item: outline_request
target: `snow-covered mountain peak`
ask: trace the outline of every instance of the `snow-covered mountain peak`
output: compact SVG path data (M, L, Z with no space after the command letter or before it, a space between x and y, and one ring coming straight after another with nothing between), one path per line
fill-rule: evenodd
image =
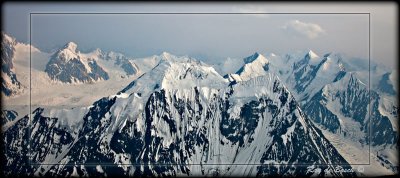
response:
M69 42L65 44L63 48L63 49L67 49L73 52L76 52L77 50L77 44L73 42Z
M165 51L163 52L162 52L160 56L165 60L172 59L170 58L177 57Z
M309 50L307 54L311 59L318 58L320 57L314 52L315 51Z
M2 41L2 52L6 52L3 54L5 55L9 53L14 53L15 51L15 49L14 48L17 43L15 39L15 38L12 37L7 35L6 33L2 32L2 38L3 36ZM3 56L2 55L2 60L4 60L4 58L9 58L11 62L12 58L13 57Z
M256 53L252 55L243 59L243 60L245 63L245 65L240 68L236 73L237 74L240 76L241 80L248 80L248 79L263 75L264 75L269 72L270 66L269 68L269 63L268 59L263 56L263 55Z
M252 63L256 61L267 63L268 61L265 57L257 52L254 53L254 54L250 56L243 59L243 60L245 64Z
M210 66L201 61L191 57L185 56L177 56L167 52L164 52L159 55L154 57L161 59L159 61L159 63L167 63L169 64L182 63L186 64L189 63L193 65L208 66Z
M340 71L346 71L344 64L342 63L342 59L339 54L335 54L327 53L329 54L325 54L323 59L321 63L322 70L326 71L329 70L333 73L336 73Z
M224 78L211 66L207 66L192 62L188 62L184 63L172 63L165 73L162 83L162 88L189 88L197 86L208 86L213 87L213 84L222 83L226 82Z
M176 62L178 57L169 53L164 51L165 52L163 52L159 55L156 57L160 58L160 62Z
M49 76L52 80L58 80L64 83L78 83L93 82L101 80L108 80L109 76L102 66L98 65L97 60L102 57L100 50L96 50L90 53L85 54L77 50L77 44L73 42L69 42L62 48L52 55L49 61L46 66L45 71Z
M104 53L103 52L101 49L98 48L86 54L84 53L80 53L78 50L78 55L79 53L81 57L82 56L83 58L96 60L103 59L107 57L106 55L108 54Z
M77 44L73 42L69 42L66 44L54 54L55 56L55 58L65 61L68 61L72 59L80 59L80 51L77 50Z
M311 50L309 50L305 57L309 62L309 64L313 65L317 65L320 61L321 63L321 58L314 52Z
M15 43L15 39L12 37L3 32L2 33L3 41L12 42L10 43Z
M194 87L223 88L228 82L228 80L223 78L212 66L208 65L197 60L193 58L183 57L178 57L168 53L164 53L156 57L161 57L161 59L157 65L152 69L144 74L133 82L120 92L125 93L141 93L145 95L146 93L150 93L153 91L162 89L169 90L181 90L190 89Z
M357 73L351 72L348 73L349 80L348 80L350 84L361 84L365 86L367 85L365 84L359 79L358 80Z
M353 72L346 72L342 78L342 79L339 80L330 84L326 85L323 90L330 91L338 91L346 89L346 86L350 87L355 90L364 89L366 89L366 84L364 83L359 79L358 78L357 73ZM334 92L329 92L332 93L336 93Z
M88 53L80 53L82 52L78 50L78 45L74 42L69 42L62 47L62 48L55 53L57 59L60 59L65 61L74 60L72 59L82 61L83 63L87 63L87 60L97 60L104 57L104 55L101 49L97 48L94 50Z
M161 55L155 56L159 58L160 58L160 62L167 62L171 63L180 62L185 62L189 60L189 58L185 56L179 57L172 54L168 52L165 51L160 54Z

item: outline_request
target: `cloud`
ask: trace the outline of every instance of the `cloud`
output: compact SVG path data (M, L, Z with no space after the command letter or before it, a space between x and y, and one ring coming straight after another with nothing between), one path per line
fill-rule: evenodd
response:
M308 37L310 39L314 39L321 35L325 33L325 30L319 25L314 23L310 23L302 22L298 20L294 20L287 23L282 28L288 32L291 33Z
M242 5L240 6L234 6L232 10L235 13L260 13L258 14L251 14L251 16L253 16L263 18L268 17L268 14L261 14L264 13L268 13L268 12L265 8L261 6L249 5Z

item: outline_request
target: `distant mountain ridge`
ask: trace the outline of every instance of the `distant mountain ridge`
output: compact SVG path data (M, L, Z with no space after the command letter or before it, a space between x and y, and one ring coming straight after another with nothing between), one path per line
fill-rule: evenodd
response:
M274 54L264 55L257 52L243 59L243 65L237 71L221 76L213 66L187 56L178 57L166 52L138 60L115 52L102 52L99 48L89 53L81 53L75 43L70 42L51 56L46 64L45 74L62 85L77 84L84 88L87 84L127 77L129 83L110 96L100 97L89 106L74 108L36 108L30 118L11 109L2 111L3 126L5 137L3 141L8 151L3 157L10 161L4 163L7 174L18 174L53 176L59 174L64 176L125 175L147 175L151 176L182 175L208 176L213 175L231 176L235 175L252 176L272 175L303 176L322 175L329 176L355 176L351 173L339 174L333 171L337 163L347 169L360 162L353 162L352 153L344 152L338 140L361 151L371 146L370 160L392 174L398 172L397 158L387 149L398 150L398 105L395 73L371 61L371 71L363 65L358 66L359 60L347 58L338 53L316 54L312 50L280 56ZM36 151L31 155L38 165L34 166L29 164L27 154L30 148ZM7 59L9 72L12 76L12 60ZM13 49L14 43L8 43L1 48ZM110 163L116 167L103 167L99 163ZM4 55L9 56L19 52L14 49ZM168 166L158 167L152 163L172 164ZM98 165L91 167L82 166L81 163ZM228 166L209 166L213 164L227 164ZM296 164L308 164L300 169ZM27 140L33 141L28 150ZM10 87L12 92L20 90ZM63 164L74 165L67 168ZM240 166L235 164L245 164L249 166ZM29 125L29 118L34 122Z

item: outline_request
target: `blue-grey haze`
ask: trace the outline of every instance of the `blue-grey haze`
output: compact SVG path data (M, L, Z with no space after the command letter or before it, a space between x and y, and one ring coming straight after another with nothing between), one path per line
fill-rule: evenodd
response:
M299 50L306 50L311 49L320 55L330 52L339 52L352 56L368 59L369 49L369 14L268 14L264 15L234 14L199 14L113 14L31 14L32 44L42 50L48 52L53 51L70 41L77 42L79 50L88 51L98 48L107 51L114 51L121 52L133 57L143 57L161 53L165 51L178 55L188 55L212 63L231 57L236 58L242 58L256 52L264 53L271 52L282 54ZM236 12L258 12L262 13L277 12L364 12L371 13L371 58L382 61L388 66L392 66L395 61L396 18L395 13L397 9L392 4L380 5L364 3L360 5L354 4L299 4L295 5L270 3L221 3L217 4L195 3L182 4L178 3L167 4L163 3L98 3L94 4L76 3L5 3L2 10L3 24L3 31L17 38L18 41L29 42L29 14L37 12L93 12L97 13L108 12Z

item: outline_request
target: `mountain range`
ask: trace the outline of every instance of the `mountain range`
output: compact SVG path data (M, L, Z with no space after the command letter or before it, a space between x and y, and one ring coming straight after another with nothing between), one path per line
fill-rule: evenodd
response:
M37 84L29 85L27 74L22 71L27 68L26 48L31 47L17 42L12 38L3 33L2 50L2 93L5 99L5 107L2 111L2 128L5 151L3 155L5 175L72 176L143 175L155 176L182 175L207 176L256 176L271 175L310 176L314 175L325 176L388 175L398 173L398 137L397 122L398 116L396 72L370 61L347 57L339 53L328 53L321 57L312 51L294 53L281 56L255 53L243 59L243 65L233 73L220 75L221 66L208 64L187 56L176 56L166 52L159 55L139 59L131 58L117 52L103 52L99 49L89 53L81 53L76 43L70 42L52 54L47 54L33 47L32 64L31 82ZM39 102L33 103L32 112L26 108L26 89L32 87L33 98ZM338 167L343 170L357 169L353 164L368 164L370 160L371 166L364 172L337 172ZM48 87L68 88L54 91ZM50 93L48 97L42 95L44 91Z

